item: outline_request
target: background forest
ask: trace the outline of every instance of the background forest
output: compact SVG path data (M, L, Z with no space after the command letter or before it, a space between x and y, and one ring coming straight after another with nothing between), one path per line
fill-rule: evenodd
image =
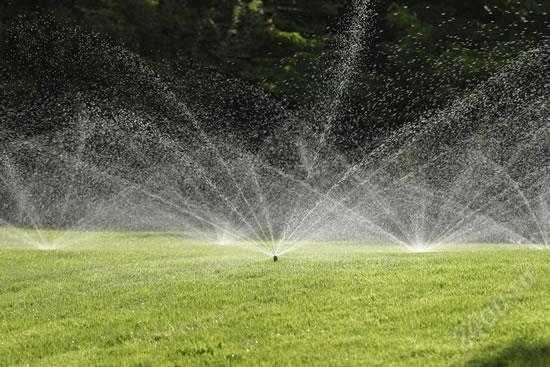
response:
M4 95L12 106L31 90L41 89L21 80L40 80L48 66L34 64L32 72L26 69L26 60L18 59L18 69L14 69L13 49L20 47L20 42L8 30L30 18L45 17L49 23L46 28L22 31L32 38L59 31L54 24L72 25L135 52L153 65L170 65L176 69L201 73L215 73L222 78L238 80L253 88L258 88L271 98L291 109L298 105L305 106L326 87L327 74L338 59L338 37L345 31L352 16L351 2L344 0L79 0L69 1L43 0L8 0L0 3L0 33L9 33L2 37L5 66L1 70L5 77ZM369 33L361 46L362 57L342 105L334 133L341 135L344 146L362 144L445 105L498 71L501 66L521 53L544 42L550 34L550 1L542 0L447 0L443 1L425 0L373 0L369 8L377 8L374 17L366 19Z

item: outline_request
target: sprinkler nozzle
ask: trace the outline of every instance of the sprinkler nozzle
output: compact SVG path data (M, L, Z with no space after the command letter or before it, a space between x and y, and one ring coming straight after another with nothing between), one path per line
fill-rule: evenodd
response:
M276 262L278 261L278 256L276 255L273 256L273 261Z

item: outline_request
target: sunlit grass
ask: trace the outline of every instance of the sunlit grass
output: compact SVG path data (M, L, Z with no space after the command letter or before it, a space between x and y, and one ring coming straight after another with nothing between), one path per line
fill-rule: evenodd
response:
M514 351L516 365L549 365L550 323L550 252L499 246L459 246L444 250L412 253L396 248L380 246L369 247L348 243L303 246L274 262L267 256L244 247L209 245L170 234L146 232L84 232L74 235L46 232L75 239L63 248L43 251L9 241L15 233L4 228L0 240L0 365L166 365L328 365L391 365L395 366L488 365L510 358L510 350ZM484 330L466 343L456 333L465 322L480 315L502 294L507 294L505 312L495 314L495 321L478 325ZM534 281L523 289L511 288L527 271Z

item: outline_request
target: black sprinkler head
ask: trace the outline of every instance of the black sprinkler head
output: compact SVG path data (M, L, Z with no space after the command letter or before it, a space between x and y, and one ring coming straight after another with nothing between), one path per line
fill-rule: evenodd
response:
M278 256L276 255L273 256L273 261L276 262L278 261Z

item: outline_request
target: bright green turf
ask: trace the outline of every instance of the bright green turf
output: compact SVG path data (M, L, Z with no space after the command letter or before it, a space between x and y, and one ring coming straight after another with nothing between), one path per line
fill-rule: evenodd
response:
M507 248L409 254L397 251L353 247L317 246L292 253L275 263L260 255L232 248L196 244L173 237L149 234L112 234L86 237L86 245L53 251L14 249L0 244L0 365L66 366L107 365L149 366L200 365L280 365L479 366L550 366L550 252ZM479 325L483 332L465 345L457 335L457 328L465 323ZM504 306L486 318L491 302L500 296ZM529 274L531 281L521 284L522 274Z

